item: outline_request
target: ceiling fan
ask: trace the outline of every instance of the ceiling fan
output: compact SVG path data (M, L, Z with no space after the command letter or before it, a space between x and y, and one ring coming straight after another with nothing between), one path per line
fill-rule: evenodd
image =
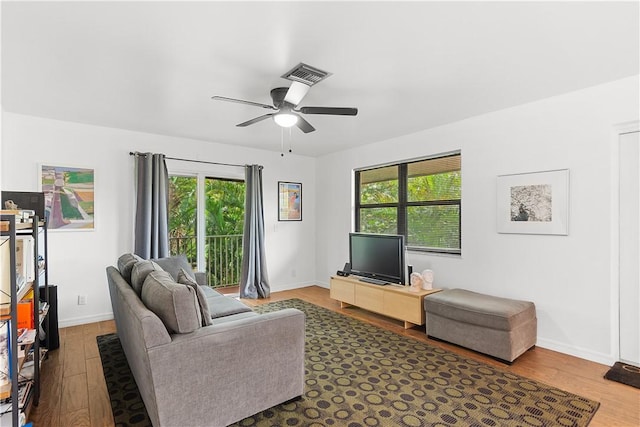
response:
M213 96L212 100L217 100L244 104L259 107L274 111L236 125L238 127L245 127L267 119L271 117L279 126L284 127L296 126L305 133L314 132L315 128L299 114L315 114L332 115L355 116L358 112L358 108L340 107L312 107L306 106L298 107L304 97L312 86L330 76L332 74L301 63L280 77L293 81L289 88L283 87L273 88L270 93L273 105L220 96Z

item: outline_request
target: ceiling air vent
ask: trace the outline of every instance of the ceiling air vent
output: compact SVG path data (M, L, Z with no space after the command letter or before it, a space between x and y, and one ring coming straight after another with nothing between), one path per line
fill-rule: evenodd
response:
M309 86L313 86L331 75L331 73L326 72L313 67L303 63L300 63L291 70L280 77L293 81L300 82Z

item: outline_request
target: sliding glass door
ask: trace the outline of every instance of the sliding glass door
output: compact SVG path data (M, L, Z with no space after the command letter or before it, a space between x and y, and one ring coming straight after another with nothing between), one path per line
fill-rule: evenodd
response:
M245 186L243 181L206 177L204 181L205 191L205 222L206 236L204 244L206 269L209 274L209 283L215 287L234 286L239 284L241 271L242 251L242 240L244 220L244 208Z
M195 270L208 272L209 285L216 287L234 286L238 284L240 277L242 235L244 218L244 198L245 188L244 181L211 177L200 174L193 175L174 175L170 176L169 237L171 254L185 254Z

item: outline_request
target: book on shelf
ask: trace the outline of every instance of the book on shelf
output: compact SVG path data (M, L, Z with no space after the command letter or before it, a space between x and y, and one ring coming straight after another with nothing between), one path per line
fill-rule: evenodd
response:
M34 255L34 240L32 236L18 235L16 238L16 271L28 282L35 280Z
M18 328L34 329L34 320L33 299L23 299L17 303L17 324Z
M11 379L9 373L10 368L9 349L9 322L5 322L4 324L0 325L0 386L11 383Z
M25 382L30 381L33 379L34 373L34 364L33 359L31 359L23 364L19 377L18 382L21 383Z
M18 398L19 404L19 409L22 410L24 409L29 399L32 389L32 381L28 381L19 386Z
M45 301L39 301L39 314L42 315L48 312L49 306L49 304Z
M0 239L0 304L6 304L10 303L11 287L11 269L9 268L10 264L10 245L8 236L2 236Z
M31 282L35 281L35 276L33 240L32 236L18 236L16 239L16 287L17 295L23 294ZM9 236L0 236L0 305L9 304L11 301L11 295L12 291L11 286L10 249Z
M0 215L15 215L16 223L32 223L35 215L35 210L23 209L16 208L18 209L0 209Z
M32 385L32 381L26 381L18 386L18 409L22 411L27 405L33 389ZM0 404L0 412L4 415L8 413L10 415L12 401L11 397L6 397Z
M19 334L18 340L18 344L21 345L25 345L32 344L35 342L36 334L36 330L34 329L25 329L21 336Z

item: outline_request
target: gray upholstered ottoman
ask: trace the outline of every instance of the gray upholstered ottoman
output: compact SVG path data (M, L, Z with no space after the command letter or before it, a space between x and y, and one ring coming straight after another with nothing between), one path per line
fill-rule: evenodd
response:
M426 314L426 332L428 336L456 344L492 356L510 363L527 350L536 344L537 332L537 322L535 306L532 302L495 297L461 289L450 289L426 296L424 302Z

